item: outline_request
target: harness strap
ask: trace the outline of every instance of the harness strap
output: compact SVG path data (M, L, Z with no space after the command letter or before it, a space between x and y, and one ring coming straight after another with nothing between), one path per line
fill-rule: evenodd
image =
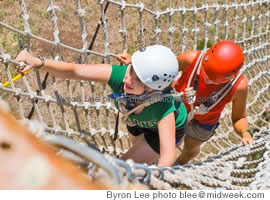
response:
M143 107L146 107L151 105L160 101L164 98L169 97L174 97L178 100L181 101L183 97L184 92L168 94L164 94L160 91L156 91L154 92L149 94L149 97L145 99L145 101L141 104L137 106L131 110L126 113L123 114L123 121L126 122L128 121L128 116L133 113L137 110Z
M198 87L199 77L202 64L202 58L206 51L205 49L204 51L202 51L197 60L194 67L192 72L188 81L187 87L185 90L186 97L187 101L191 108L191 110L189 114L188 115L188 121L192 120L194 116L194 104L196 100L196 94ZM191 87L191 84L194 76L196 71L196 77L194 81L194 87Z
M239 72L237 76L231 81L224 86L224 87L219 90L219 92L213 96L216 100L217 99L217 101L209 107L208 106L208 110L210 110L218 104L229 92L234 86L240 77L241 77L242 73L243 72ZM222 97L221 95L218 99L216 98L218 97L220 93L222 93ZM225 90L225 91L223 94L222 92Z

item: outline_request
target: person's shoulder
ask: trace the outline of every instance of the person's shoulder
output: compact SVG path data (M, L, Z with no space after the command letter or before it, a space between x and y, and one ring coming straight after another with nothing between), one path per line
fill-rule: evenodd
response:
M243 74L242 77L238 85L237 86L236 91L238 91L247 90L248 88L248 80L247 79Z
M194 60L200 51L195 51L195 50L193 51L188 51L181 54L177 56L177 58L179 66L179 71L184 71Z

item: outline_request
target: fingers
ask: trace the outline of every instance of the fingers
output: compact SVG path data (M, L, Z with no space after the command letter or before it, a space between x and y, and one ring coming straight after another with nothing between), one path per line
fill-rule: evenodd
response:
M122 53L117 55L118 56L118 60L121 61L123 61L128 57L124 54L126 53Z
M120 57L119 56L118 61L123 63L126 64L126 62L124 58Z
M243 137L242 142L244 145L248 145L248 143L245 137L244 139Z
M248 143L250 144L254 142L255 140L253 138L249 138Z
M23 62L25 63L25 60L23 59L24 57L23 56L24 52L22 51L18 53L15 59L15 61L20 63ZM22 73L23 71L26 67L25 67L22 69L21 70L19 66L18 66L16 67L18 72Z
M118 60L126 65L131 64L131 57L128 53L124 52L125 53L118 54Z
M250 144L255 141L254 140L253 138L249 138L245 137L246 138L242 138L242 142L245 146L246 145Z
M245 145L248 145L247 141L244 139L242 139L242 143Z
M16 70L20 73L23 73L31 69L32 67L30 65L26 65L23 69L20 69Z
M25 49L18 53L18 54L15 59L15 61L20 63L21 62L25 63L26 65L23 69L19 69L22 67L17 66L17 71L21 73L22 73L29 70L30 69L31 69L34 64L34 57Z

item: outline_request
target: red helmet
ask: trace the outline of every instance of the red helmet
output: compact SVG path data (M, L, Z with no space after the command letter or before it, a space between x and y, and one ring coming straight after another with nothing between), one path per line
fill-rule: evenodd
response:
M241 68L244 62L244 55L240 47L232 41L225 40L217 43L210 48L205 54L202 59L202 69L205 76L210 80L216 83L224 83L234 78L237 73Z

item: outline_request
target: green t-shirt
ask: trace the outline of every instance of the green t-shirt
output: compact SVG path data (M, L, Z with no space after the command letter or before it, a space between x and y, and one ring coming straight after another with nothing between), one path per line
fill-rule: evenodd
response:
M176 120L176 127L180 127L185 121L187 116L187 112L185 107L183 103L175 100L175 97L170 97L165 99L162 101L158 102L146 107L138 114L130 114L129 117L135 124L142 128L158 129L157 128L158 122L166 116L172 112L175 112ZM127 69L127 66L121 66L113 65L112 67L112 71L108 84L111 88L114 93L119 92L121 83L122 83ZM118 103L119 102L115 101L116 106L118 107Z

